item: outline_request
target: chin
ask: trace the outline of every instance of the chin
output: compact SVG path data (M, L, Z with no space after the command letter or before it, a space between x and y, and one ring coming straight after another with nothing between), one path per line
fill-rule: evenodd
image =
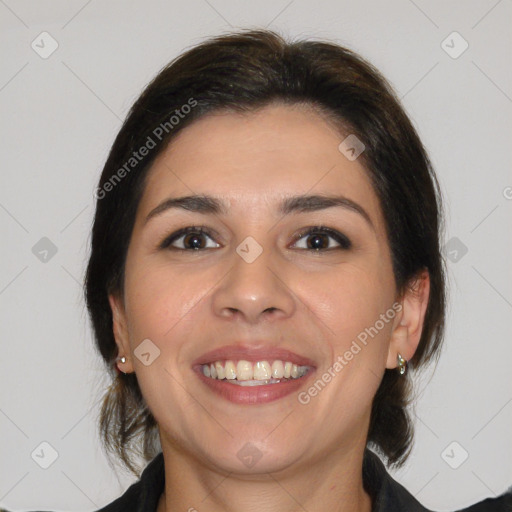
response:
M270 442L266 440L261 441L268 433L258 437L246 436L242 438L231 439L229 443L218 444L213 441L206 446L204 451L205 456L219 471L247 476L281 472L298 462L304 455L304 446L302 441L291 442L289 436L286 441L277 437ZM214 450L209 449L208 446L215 446Z

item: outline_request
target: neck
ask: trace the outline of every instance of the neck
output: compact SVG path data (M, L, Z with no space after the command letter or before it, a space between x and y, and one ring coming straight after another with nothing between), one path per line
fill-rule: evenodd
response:
M364 447L342 453L334 453L313 463L310 461L301 468L296 467L277 472L256 474L250 476L231 473L222 473L214 469L206 467L188 455L167 446L163 451L165 467L165 489L158 506L157 512L172 512L177 510L219 512L262 511L271 512L301 512L305 510L330 510L340 512L371 512L372 504L370 497L363 489L362 470Z

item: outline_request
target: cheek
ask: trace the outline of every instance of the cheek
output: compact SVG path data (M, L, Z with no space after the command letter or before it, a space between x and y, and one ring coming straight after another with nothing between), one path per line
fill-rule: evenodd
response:
M126 304L130 343L134 355L133 359L138 382L143 396L158 423L163 425L167 419L168 411L179 410L194 405L194 401L183 389L185 366L181 365L184 347L189 339L184 331L191 312L204 291L205 287L195 286L188 276L154 264L151 266L140 263L136 266L127 270L126 293ZM141 357L143 345L145 353L149 353L148 361ZM176 428L180 423L180 418L173 418Z
M323 418L323 428L333 432L340 432L340 418L345 418L345 428L354 429L354 436L359 435L361 418L369 413L371 403L380 383L381 376L384 371L395 310L392 309L394 293L392 281L389 277L361 266L346 265L343 269L325 276L317 275L301 282L301 294L307 306L320 320L317 325L324 326L324 349L329 352L327 364L319 370L316 378L306 390L317 415ZM322 384L318 379L327 383Z
M301 281L301 296L305 298L309 309L323 321L335 342L337 351L341 350L361 333L375 324L379 319L381 314L385 313L392 305L394 287L389 277L371 268L357 265L346 265L337 271L326 274L317 274ZM391 326L388 321L383 327L379 322L379 330L384 337L389 336Z
M200 283L194 283L194 279L168 267L162 268L158 266L140 264L137 269L145 269L132 271L126 285L127 297L127 308L129 312L130 325L133 341L143 336L162 341L172 336L173 329L178 326L180 321L193 309L200 299L206 287L204 280Z

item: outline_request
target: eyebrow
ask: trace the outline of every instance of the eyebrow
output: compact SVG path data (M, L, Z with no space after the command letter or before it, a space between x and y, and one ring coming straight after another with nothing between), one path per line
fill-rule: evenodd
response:
M364 218L373 230L375 229L370 217L364 208L357 203L343 196L323 195L298 195L285 198L279 205L277 213L284 216L294 213L312 212L335 207L340 207L357 213ZM151 219L171 209L180 209L203 214L222 215L226 215L228 211L227 205L222 201L209 195L190 195L176 198L169 198L165 200L151 211L147 216L144 222L145 224Z

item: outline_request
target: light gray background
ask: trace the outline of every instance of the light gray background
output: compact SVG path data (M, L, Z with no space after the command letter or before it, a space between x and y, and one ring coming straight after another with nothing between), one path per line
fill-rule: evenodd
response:
M360 52L377 66L395 86L430 154L445 193L448 208L446 241L456 236L469 251L455 262L449 261L451 292L445 350L437 369L419 380L415 446L408 464L394 476L429 509L451 510L500 493L512 483L512 425L511 344L512 277L511 272L512 184L510 147L512 100L512 71L510 66L512 5L510 0L419 1L339 1L269 0L254 2L229 0L155 1L28 1L0 0L1 54L0 90L2 163L0 197L1 250L0 305L2 336L0 421L1 435L0 504L10 509L94 510L118 497L135 478L111 471L101 450L96 432L97 404L107 384L99 357L95 355L81 293L94 205L93 192L110 146L129 108L147 82L172 58L205 38L233 28L262 26L276 29L286 36L329 38ZM59 457L47 470L41 468L30 456L45 440L55 448ZM48 31L60 46L45 60L30 47L43 31ZM469 48L455 60L440 45L455 30L469 43ZM45 263L37 259L31 248L44 236L57 246L57 253ZM447 455L456 462L466 449L470 457L456 470L447 465L445 448L455 441L461 445ZM453 38L446 42L455 52L463 47Z

